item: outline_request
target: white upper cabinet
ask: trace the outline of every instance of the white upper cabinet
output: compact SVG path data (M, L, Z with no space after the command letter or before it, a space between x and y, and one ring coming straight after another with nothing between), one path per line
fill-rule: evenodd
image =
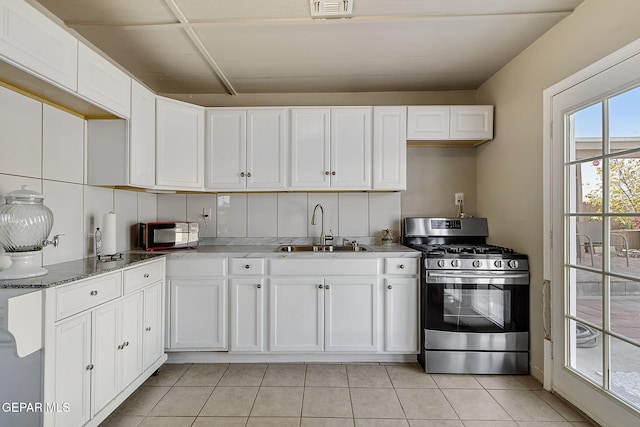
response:
M24 1L0 0L0 55L9 62L25 68L38 75L50 81L75 91L77 87L78 73L78 43L77 39Z
M330 108L293 108L291 112L291 187L295 189L325 189L330 187L330 140L331 136L330 121Z
M286 188L286 162L287 130L286 109L232 109L221 108L207 111L206 157L206 188L210 190L241 190L245 189L266 190L282 190Z
M471 106L452 106L450 120L450 140L489 140L493 138L493 106L489 105L473 105Z
M129 122L130 129L129 166L130 167L129 176L130 185L146 188L151 188L155 186L155 144L156 140L155 111L155 94L148 90L143 86L137 82L132 80L131 101L131 118Z
M372 107L336 107L334 108L293 108L291 114L291 188L310 190L333 188L353 190L358 189L371 189L371 170L372 134L371 129Z
M374 107L373 132L373 190L406 190L406 146L407 134L406 130L407 108L403 106L392 106L388 107Z
M78 51L78 93L86 98L124 118L130 118L131 98L131 78L93 50L79 42Z
M202 190L204 181L204 108L179 101L158 97L156 101L156 182L159 189L179 189Z
M372 107L343 107L331 108L331 187L345 189L371 189L372 139Z
M449 140L474 141L485 141L493 138L493 105L464 105L462 106L409 106L407 114L407 140L430 140L445 141Z
M450 106L409 106L407 113L407 138L410 140L445 140L449 139L449 132L450 110Z

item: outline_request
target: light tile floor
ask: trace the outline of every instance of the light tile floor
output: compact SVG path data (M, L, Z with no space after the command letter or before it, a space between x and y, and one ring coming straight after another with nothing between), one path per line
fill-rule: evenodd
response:
M344 427L450 427L458 426L477 427L564 427L577 426L592 427L592 423L562 400L542 389L540 384L529 376L428 375L416 364L164 364L159 375L150 378L105 421L101 426L144 427L183 427L255 426Z

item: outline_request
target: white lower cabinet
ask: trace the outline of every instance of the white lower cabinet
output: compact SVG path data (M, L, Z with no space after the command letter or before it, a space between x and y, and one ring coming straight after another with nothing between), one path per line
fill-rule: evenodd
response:
M46 316L62 319L45 327L45 345L52 344L55 350L52 357L45 353L44 373L45 379L45 392L44 401L65 405L69 410L45 414L44 425L67 426L97 425L133 391L131 385L146 380L141 374L157 369L166 359L163 348L164 281L148 274L141 279L127 275L131 270L125 270L124 283L122 271L111 273L75 284L50 289L47 294L53 297L54 312ZM164 259L147 264L152 272L160 269L164 277ZM100 300L103 294L115 286L120 292L108 294L108 300ZM69 297L73 297L74 305L68 306ZM132 289L129 293L122 294L123 289ZM143 271L146 265L134 268ZM54 386L47 386L49 378ZM75 313L69 307L76 307ZM50 332L54 339L47 337Z
M232 279L230 282L230 307L229 311L230 319L230 351L243 352L261 352L265 351L265 323L264 319L265 313L265 280L260 278L255 279Z
M385 333L384 352L400 352L405 353L418 351L419 323L419 297L418 292L419 280L416 278L388 278L384 280L384 325Z
M169 282L170 294L170 349L194 349L227 350L227 281L223 279L191 278L170 278Z
M364 279L356 278L336 279L320 278L280 279L272 279L270 293L270 351L326 351L349 352L375 352L378 348L378 319L377 306L378 284L377 279Z

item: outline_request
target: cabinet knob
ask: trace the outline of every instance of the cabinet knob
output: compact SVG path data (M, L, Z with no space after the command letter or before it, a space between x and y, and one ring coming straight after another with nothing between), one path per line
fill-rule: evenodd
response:
M87 364L86 370L93 370L94 366L93 364L89 364L88 366Z
M151 327L147 327L146 330L147 332L151 331Z
M319 289L323 289L325 287L321 284L319 285L318 286Z
M117 347L118 350L122 350L123 348L123 344L119 345Z
M326 176L330 175L330 172L329 171L325 171L325 175L328 175Z
M247 177L251 177L251 173L249 171L247 174Z
M336 174L335 170L334 172L333 170L331 173L332 176L335 176Z
M261 287L261 284L257 284L256 287L259 289L261 289L262 285Z
M392 285L388 285L388 287L387 285L388 289L392 289Z
M98 295L98 291L96 290L92 290L90 293L91 296L96 296Z
M147 273L146 273L142 276L145 278L149 278L151 276Z
M328 283L325 287L325 289L329 290L330 289L330 285Z
M247 264L243 267L246 269L250 269L250 264Z
M241 172L240 175L241 177L245 177L245 172Z
M404 264L400 264L399 267L400 269L404 269L405 268Z
M127 342L129 341L125 342L124 346L126 347L129 346L129 342Z

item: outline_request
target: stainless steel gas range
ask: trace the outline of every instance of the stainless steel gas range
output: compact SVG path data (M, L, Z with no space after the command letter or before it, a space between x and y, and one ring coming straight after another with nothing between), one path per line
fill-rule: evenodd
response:
M528 257L511 249L487 244L488 226L486 218L404 218L403 244L423 252L423 266L421 270L421 293L422 351L418 359L428 373L513 374L527 374L529 370L529 284Z

